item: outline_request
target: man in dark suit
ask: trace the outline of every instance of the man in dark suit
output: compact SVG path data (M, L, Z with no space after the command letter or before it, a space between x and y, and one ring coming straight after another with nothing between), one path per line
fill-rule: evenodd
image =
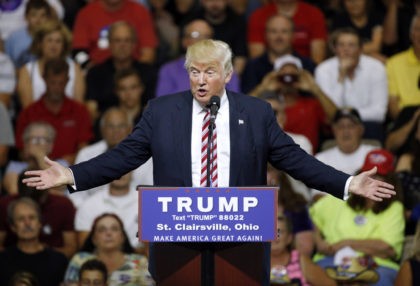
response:
M217 182L219 187L234 186L257 186L266 185L266 170L267 162L306 183L309 187L324 190L341 199L349 192L359 194L375 200L381 200L395 194L391 185L369 178L376 172L375 168L358 176L352 177L318 161L302 150L279 127L269 104L259 99L224 90L232 75L232 54L228 45L220 41L204 40L189 47L187 52L185 66L189 74L191 90L151 100L140 122L129 136L113 149L91 160L66 168L46 158L49 168L45 170L25 172L29 177L23 181L30 186L42 189L65 184L72 185L71 192L80 191L104 184L127 173L145 162L152 156L154 161L154 181L156 186L201 186L201 142L202 122L205 115L202 111L209 103L211 97L215 95L220 96L220 107L216 117L217 140ZM265 260L258 264L266 279L269 268Z

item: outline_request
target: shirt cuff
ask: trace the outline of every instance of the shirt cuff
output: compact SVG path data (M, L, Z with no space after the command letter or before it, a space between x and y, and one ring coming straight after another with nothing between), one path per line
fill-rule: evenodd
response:
M73 181L74 183L68 186L70 186L75 192L77 189L76 184L73 172L70 167L69 169L68 167L68 169L70 172L73 179Z
M354 176L350 176L347 180L345 186L343 200L347 201L346 200L349 198L349 187L350 183Z

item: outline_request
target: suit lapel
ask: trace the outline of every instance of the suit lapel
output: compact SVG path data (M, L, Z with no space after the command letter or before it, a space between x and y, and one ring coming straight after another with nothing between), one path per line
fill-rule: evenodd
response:
M177 103L177 109L175 109L172 115L173 132L179 132L175 137L174 147L175 151L174 156L178 156L179 168L182 168L182 177L184 178L184 182L185 186L192 186L191 153L191 145L192 123L192 96L190 92L185 92L182 96L182 100Z
M243 157L239 155L243 153L244 148L243 143L245 139L246 131L246 119L243 113L243 107L234 95L228 91L227 92L229 103L230 125L230 173L229 186L236 186L238 183L238 178L240 173L240 169L242 158Z

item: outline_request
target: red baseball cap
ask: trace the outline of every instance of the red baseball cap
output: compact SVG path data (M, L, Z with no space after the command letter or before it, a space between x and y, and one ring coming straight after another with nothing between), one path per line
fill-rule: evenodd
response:
M367 171L371 169L376 166L377 168L377 174L385 176L386 175L394 171L395 167L394 166L394 155L388 151L384 149L376 149L371 151L367 154L365 159L364 164L361 170L363 171Z

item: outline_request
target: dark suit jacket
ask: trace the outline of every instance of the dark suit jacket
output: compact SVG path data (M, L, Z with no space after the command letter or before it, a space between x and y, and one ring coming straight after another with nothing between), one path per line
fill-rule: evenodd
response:
M154 173L155 186L192 186L191 151L192 107L193 97L189 91L176 94L164 96L151 100L140 121L131 134L113 149L93 159L71 167L75 178L77 190L83 190L107 183L119 177L147 161L153 155ZM230 139L231 143L230 158L230 186L259 186L266 185L266 177L267 161L280 170L284 170L297 179L302 180L310 187L326 191L342 199L346 180L349 176L322 163L309 155L293 142L291 138L282 131L278 125L270 105L262 100L241 94L227 91L230 113ZM269 243L264 243L264 254L263 261L254 261L250 258L262 274L262 285L268 285L270 264L270 250ZM154 263L155 247L151 243L150 256L150 269L153 275L155 267Z

